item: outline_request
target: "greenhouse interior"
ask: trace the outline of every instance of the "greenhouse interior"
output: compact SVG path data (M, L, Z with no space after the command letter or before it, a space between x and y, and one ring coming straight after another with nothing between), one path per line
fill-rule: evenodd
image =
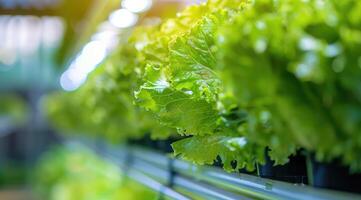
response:
M361 1L356 0L0 0L0 200L258 200L354 200L361 199Z

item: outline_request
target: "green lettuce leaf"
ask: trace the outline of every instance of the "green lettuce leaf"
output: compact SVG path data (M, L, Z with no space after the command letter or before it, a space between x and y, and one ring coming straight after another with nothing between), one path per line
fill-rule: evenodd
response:
M213 70L215 63L215 58L212 51L212 47L214 43L212 34L218 22L226 19L225 15L204 17L209 9L206 4L201 4L203 5L190 7L173 19L167 20L158 30L154 32L158 37L153 41L148 41L147 45L138 52L143 59L144 70L143 83L135 93L137 105L155 113L162 124L179 130L179 133L189 135L202 135L214 133L219 124L220 118L217 108L218 93L221 91L221 82L217 74ZM192 29L188 31L190 25Z
M253 145L249 144L245 138L241 137L223 136L213 135L211 136L195 136L178 141L172 144L172 146L175 155L179 155L180 157L184 159L200 165L208 164L212 165L219 155L222 161L224 170L230 171L237 171L246 168L247 170L252 171L255 169L256 163L260 163L264 162L264 148L257 148Z
M148 109L156 114L159 119L161 124L172 128L176 128L180 134L191 135L191 134L198 135L210 134L214 132L217 127L218 113L216 109L205 100L193 98L192 94L182 91L178 91L172 88L169 83L164 74L160 69L156 69L150 66L148 66L146 70L147 74L146 73L147 82L135 94L137 104Z

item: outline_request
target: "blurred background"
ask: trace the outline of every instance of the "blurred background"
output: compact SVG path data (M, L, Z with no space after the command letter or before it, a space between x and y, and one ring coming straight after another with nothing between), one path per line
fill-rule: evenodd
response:
M62 141L50 127L43 115L41 104L42 98L46 93L56 90L63 90L70 91L79 87L84 81L89 73L116 47L119 42L125 41L133 26L140 22L144 17L156 19L162 17L173 16L175 12L185 6L198 1L160 0L130 0L121 2L120 0L79 0L75 1L69 0L0 0L0 199L29 199L36 198L30 188L34 174L34 166L40 155Z

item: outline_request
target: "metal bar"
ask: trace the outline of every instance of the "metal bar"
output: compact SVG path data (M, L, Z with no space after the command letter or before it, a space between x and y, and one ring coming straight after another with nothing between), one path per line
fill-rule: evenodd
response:
M194 177L205 182L222 187L229 190L234 191L251 196L255 198L268 199L308 199L312 200L325 199L335 200L342 199L352 200L353 199L361 199L360 195L323 189L319 189L304 185L298 185L267 179L245 174L226 173L222 170L212 167L197 166L180 160L174 160L174 167L175 171L181 174ZM150 150L146 150L140 147L134 147L133 149L134 155L142 159L167 169L167 157Z
M242 193L246 193L257 198L268 199L297 199L318 200L325 199L334 200L342 199L346 200L361 199L359 195L323 189L319 189L304 185L298 185L267 179L245 174L226 173L222 170L211 167L200 167L196 168L190 165L186 167L187 163L180 161L175 161L175 167L178 172L188 175L193 174L200 180L208 182L234 191L238 191Z
M189 191L189 192L205 198L206 199L232 200L243 199L251 199L243 195L236 194L204 183L199 182L195 180L177 175L174 175L172 186L174 187ZM158 165L145 161L137 156L136 152L132 151L127 153L129 153L133 156L132 160L127 167L127 169L131 169L134 173L139 173L146 176L154 181L156 180L157 184L163 184L168 186L171 174L169 170L162 168ZM118 161L117 164L120 165L124 159L125 155L119 155L120 152L127 152L123 150L115 150L119 153L112 153L108 151L106 154L110 156L113 155L113 156L117 155L118 157L113 157L112 161L113 160L119 160L120 157L122 161ZM161 160L163 164L167 164L168 158L155 153L151 153L154 160ZM155 185L156 191L160 191L157 189L163 189ZM129 171L126 172L129 174Z
M238 199L247 200L252 199L246 196L237 194L227 191L221 189L204 183L198 181L194 181L180 176L175 176L174 179L174 185L188 190L197 194L201 194L211 198L222 200L240 200Z
M158 182L141 173L136 170L129 170L128 175L128 176L142 184L154 190L162 193L168 197L173 199L182 200L189 200L191 199L177 192L166 186L165 186Z
M174 175L173 186L181 188L186 190L197 195L202 196L206 199L212 198L213 199L226 200L249 199L251 199L243 195L236 194L213 186L208 184L203 183L196 180L178 175ZM165 185L169 179L171 175L167 169L163 169L156 166L150 163L143 161L139 158L135 157L130 167L150 176L153 177Z
M121 169L122 170L126 172L125 175L137 182L159 193L161 193L167 197L172 199L183 200L189 200L191 199L175 191L167 186L164 185L158 181L150 177L144 173L139 170L136 169L137 163L132 162L128 165L126 164L124 155L123 154L121 159L120 159L109 154L105 152L98 152L104 155L102 155L112 162L118 165Z
M296 199L319 200L323 199L336 200L341 199L346 200L361 199L360 195L315 188L303 185L298 185L267 179L245 174L227 173L218 168L206 166L197 166L187 162L175 159L149 149L145 149L140 147L124 147L108 146L104 153L116 163L120 165L126 163L127 156L131 156L132 161L126 165L123 169L127 169L133 173L135 181L142 182L142 178L146 175L149 184L153 181L155 185L152 189L158 191L161 189L160 185L167 185L171 174L169 167L169 160L174 159L173 164L173 169L176 173L173 178L172 186L180 191L186 191L206 199L220 199L224 200L235 199Z

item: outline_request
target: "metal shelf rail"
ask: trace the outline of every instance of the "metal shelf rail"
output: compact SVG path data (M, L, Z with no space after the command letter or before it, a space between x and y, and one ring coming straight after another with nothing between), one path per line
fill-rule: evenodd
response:
M215 167L205 166L199 166L174 158L170 155L164 155L153 150L135 146L120 145L110 145L102 142L88 141L75 142L80 143L92 149L105 159L117 164L126 175L132 179L156 191L166 199L177 199L181 200L192 199L212 199L223 200L256 199L262 199L273 200L278 199L315 200L319 200L323 199L332 200L352 200L361 199L360 195L323 189L314 188L309 186L297 184L293 184L267 179L245 174L237 173L227 173L222 170ZM75 141L67 142L68 145L72 145Z

